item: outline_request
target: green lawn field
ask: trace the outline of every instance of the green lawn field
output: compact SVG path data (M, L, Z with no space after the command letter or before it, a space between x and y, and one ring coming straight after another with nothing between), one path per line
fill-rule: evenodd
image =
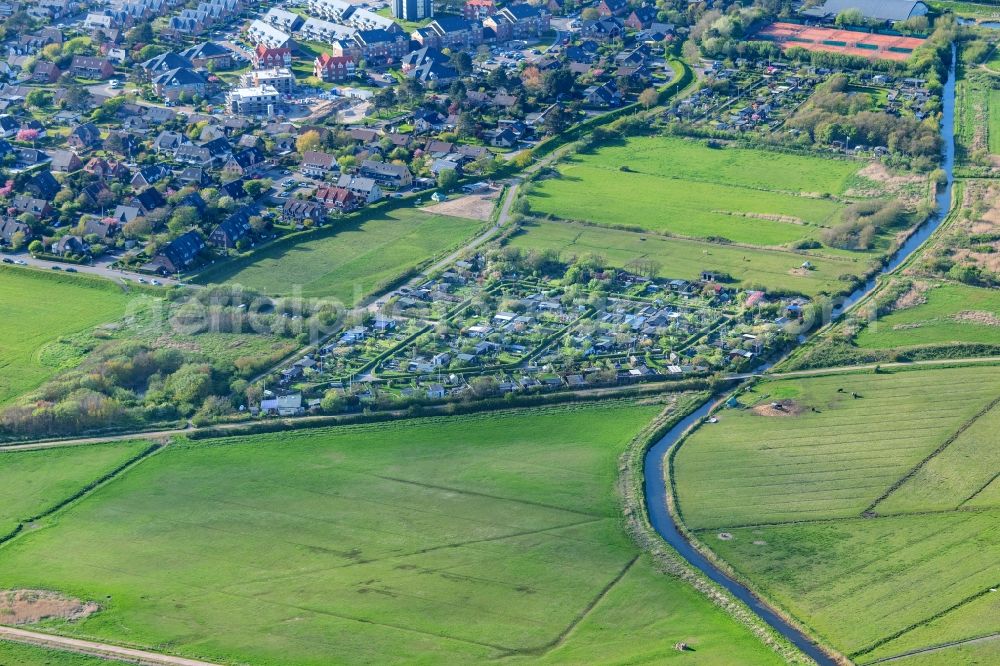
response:
M924 293L925 302L915 306L893 312L866 326L856 337L855 342L859 347L871 349L894 349L922 345L937 345L971 343L1000 344L1000 291L947 283L935 286Z
M0 665L5 666L105 666L118 663L99 658L48 649L0 640Z
M739 397L745 408L722 410L718 423L702 425L677 451L672 466L675 492L685 524L759 591L791 613L819 637L860 663L1000 631L1000 614L987 610L997 603L989 590L998 583L996 565L1000 552L1000 494L991 492L1000 467L995 434L1000 426L1000 374L995 367L966 367L876 374L848 374L764 381ZM973 664L979 651L971 647L950 654L954 664Z
M864 257L814 257L785 251L760 249L749 251L745 248L603 228L590 225L559 222L531 222L522 224L522 231L509 240L511 245L525 249L556 250L566 259L589 254L600 255L614 266L623 267L638 258L658 262L660 277L698 279L702 270L713 270L728 273L742 288L759 287L769 290L794 291L810 296L822 293L837 293L846 289L849 284L840 278L864 273L869 265ZM814 270L797 270L807 258L814 266Z
M483 222L430 214L415 209L400 209L360 221L346 223L335 233L292 244L280 244L256 253L247 260L236 260L216 271L206 274L205 280L215 283L239 284L275 296L295 293L298 288L305 297L331 297L351 305L359 299L369 295L380 285L396 278L414 267L471 237Z
M817 237L822 227L834 224L842 204L820 195L842 194L858 166L849 162L744 149L710 149L701 142L663 136L628 139L626 143L567 158L559 167L560 177L541 180L530 195L532 212L568 220L586 220L602 224L637 228L695 238L720 237L747 244L774 246Z
M989 152L992 154L1000 154L1000 91L991 89L988 96L988 101L989 123L988 122ZM995 69L1000 71L1000 58L994 56L996 63ZM991 68L994 68L994 61L991 60Z
M477 663L491 659L567 663L599 659L618 662L689 661L693 653L701 664L777 663L779 659L731 619L678 580L659 574L621 530L615 487L618 458L626 442L663 406L612 403L582 407L552 408L173 444L59 515L47 525L0 547L0 588L41 587L100 601L104 610L80 622L49 625L60 633L127 643L225 663L282 664L376 663ZM681 640L697 650L684 655L672 647Z
M0 451L0 537L8 534L23 520L33 517L70 497L93 481L139 453L145 446L139 443L122 443L111 445L80 446L38 451Z
M0 301L3 305L3 315L0 319L0 404L37 386L61 369L59 364L76 360L60 358L54 363L42 356L43 349L63 336L68 336L116 319L124 314L129 298L120 287L109 281L81 276L51 275L47 272L16 268L0 267Z
M793 416L760 416L752 409L722 411L719 423L702 426L680 449L675 459L678 501L686 523L696 529L859 515L895 482L1000 393L1000 372L990 366L883 374L841 374L822 377L762 382L741 397L744 402L765 405L781 400L793 400L800 414ZM739 466L731 468L718 461L740 460Z

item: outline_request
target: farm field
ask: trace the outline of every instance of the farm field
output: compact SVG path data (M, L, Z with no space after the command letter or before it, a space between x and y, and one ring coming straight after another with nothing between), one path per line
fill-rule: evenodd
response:
M49 625L62 633L152 647L217 661L262 664L391 663L471 663L499 657L520 661L575 663L581 655L603 654L620 661L685 659L672 645L683 640L696 648L700 664L776 663L780 660L746 630L678 580L660 575L620 529L620 510L615 492L618 458L626 442L663 408L659 404L610 403L582 407L545 409L176 443L60 514L44 527L0 547L0 589L45 588L101 601L104 609L82 621Z
M955 283L931 284L921 296L922 303L892 312L867 325L856 337L855 342L859 347L871 349L896 349L920 345L961 344L965 343L1000 344L1000 291L978 288Z
M292 294L299 287L304 297L332 297L346 304L352 304L375 291L378 286L399 277L412 268L452 247L472 235L483 222L439 215L431 215L415 209L400 209L356 222L345 223L334 233L292 244L277 245L255 253L251 259L235 260L195 281L236 284L273 296Z
M585 220L608 225L631 227L695 238L723 237L736 242L768 246L775 246L818 237L822 227L832 225L843 205L822 195L842 195L859 166L848 162L743 149L712 149L699 142L670 137L642 137L563 160L559 168L560 177L541 180L530 195L532 212L568 220Z
M45 451L0 451L0 537L7 535L23 520L34 516L68 498L91 482L138 454L145 446L137 442L114 445L101 445L70 447Z
M46 346L56 342L61 338L119 318L125 311L129 298L120 287L109 281L76 276L54 275L36 270L2 267L0 271L0 300L4 305L3 315L0 319L0 404L37 386L61 369L59 363L73 363L74 359L58 358L54 364L42 354Z
M988 589L997 585L995 564L1000 552L1000 497L987 494L1000 467L994 437L1000 422L1000 374L992 367L965 367L880 374L850 374L764 381L739 398L746 408L722 410L718 423L702 425L679 449L673 461L674 487L684 522L756 589L782 606L820 637L859 663L1000 631L999 615L987 610L997 603ZM726 460L741 460L737 468L719 463ZM961 654L976 654L971 646Z
M744 288L756 286L771 290L791 290L810 296L826 293L837 293L846 289L850 283L841 278L865 273L868 263L866 257L815 257L779 250L749 249L704 242L659 236L564 222L531 222L522 224L522 231L509 240L511 245L525 249L556 250L564 256L595 254L603 257L614 265L622 267L637 259L651 260L660 264L660 277L698 279L702 270L713 270L728 273ZM807 259L814 265L814 270L799 270L800 265Z

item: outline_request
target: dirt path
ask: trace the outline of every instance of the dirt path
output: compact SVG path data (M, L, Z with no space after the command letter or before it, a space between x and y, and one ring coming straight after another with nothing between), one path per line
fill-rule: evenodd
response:
M47 634L18 628L0 626L0 639L43 647L69 651L109 659L147 666L215 666L211 662L207 662L112 645L108 644Z

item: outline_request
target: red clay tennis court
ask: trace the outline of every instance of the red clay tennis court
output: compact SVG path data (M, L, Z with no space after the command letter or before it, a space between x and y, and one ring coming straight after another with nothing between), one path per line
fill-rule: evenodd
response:
M910 37L867 33L863 32L801 25L791 23L777 22L766 27L758 33L758 37L776 42L785 50L794 47L799 47L812 51L832 52L875 59L875 58L901 61L907 59L915 49L924 43L925 39Z

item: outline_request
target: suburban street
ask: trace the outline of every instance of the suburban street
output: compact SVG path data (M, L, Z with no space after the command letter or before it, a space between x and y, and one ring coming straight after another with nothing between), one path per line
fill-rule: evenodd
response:
M174 286L184 284L178 279L167 277L154 277L144 274L112 268L109 261L93 265L73 264L36 258L25 252L14 256L15 261L21 261L27 266L51 270L58 269L76 273L94 275L120 282L144 282L152 284L160 284L166 286Z

